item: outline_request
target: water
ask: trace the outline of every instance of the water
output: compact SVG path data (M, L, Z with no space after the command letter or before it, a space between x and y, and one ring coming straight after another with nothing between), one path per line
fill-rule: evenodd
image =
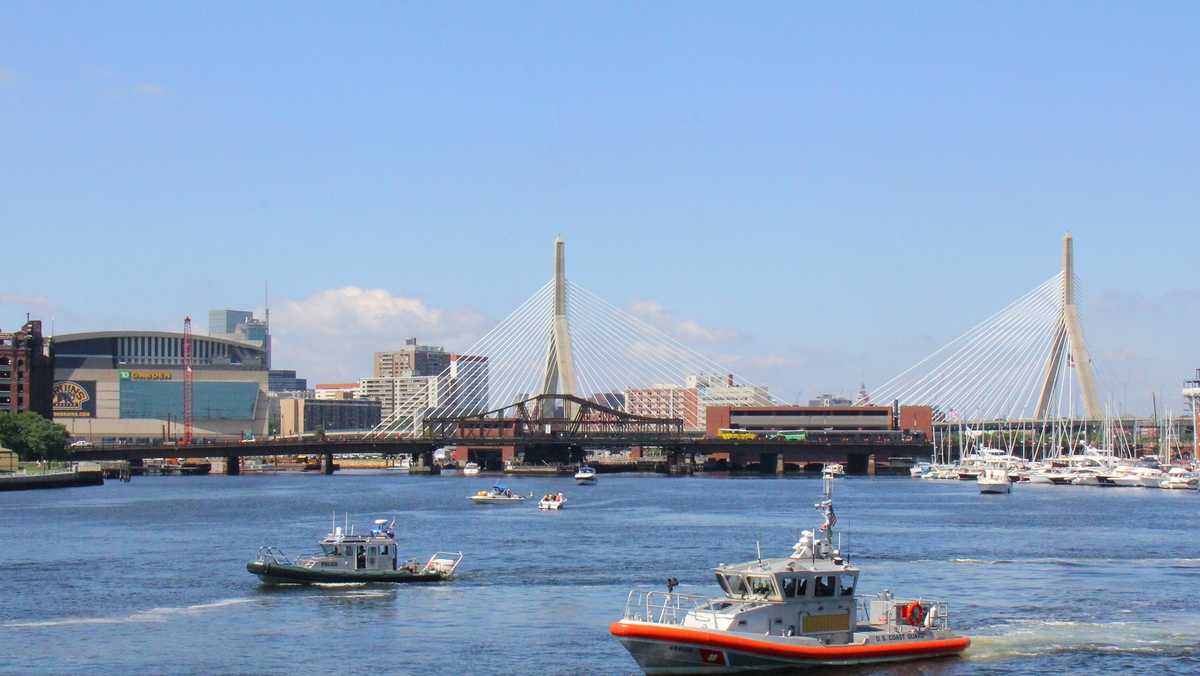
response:
M337 476L143 477L102 487L0 494L0 581L0 673L219 673L628 674L637 667L606 629L620 615L630 586L662 588L666 576L677 576L684 592L716 593L711 566L753 558L757 540L769 556L787 555L799 529L816 525L820 482L813 479L602 477L596 486L576 487L570 479L506 479L523 493L564 490L570 500L564 511L540 513L533 505L476 507L464 498L494 479L344 473ZM1199 497L1195 492L1018 485L1010 496L980 496L973 483L849 477L835 484L840 523L851 558L864 568L861 588L946 599L954 628L975 639L965 658L840 672L882 674L1200 672L1200 620L1195 591L1200 576ZM333 510L348 511L361 529L374 517L396 515L403 553L422 558L438 549L460 549L467 554L458 579L450 584L265 588L243 568L261 544L275 544L292 555L309 551L328 530Z

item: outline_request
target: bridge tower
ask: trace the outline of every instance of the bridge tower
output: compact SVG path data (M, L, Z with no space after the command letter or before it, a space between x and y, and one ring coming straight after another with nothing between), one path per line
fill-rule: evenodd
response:
M1075 296L1073 264L1073 238L1068 232L1063 241L1063 260L1061 298L1062 305L1058 323L1051 341L1049 354L1045 363L1035 414L1036 418L1041 419L1046 416L1056 387L1062 361L1065 357L1074 373L1079 387L1085 414L1092 419L1099 419L1103 417L1101 402L1097 393L1094 369L1079 319Z
M555 238L554 273L552 295L552 320L543 373L542 395L562 394L576 396L578 392L571 347L570 334L567 315L567 283L565 273L565 242L560 238ZM554 415L555 400L544 400L542 416L548 418ZM574 417L574 405L567 402L565 406L565 413L568 418Z

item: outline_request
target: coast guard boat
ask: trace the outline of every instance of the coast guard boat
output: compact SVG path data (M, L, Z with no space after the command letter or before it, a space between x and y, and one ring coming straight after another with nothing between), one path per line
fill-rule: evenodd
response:
M709 598L674 593L675 579L668 580L668 592L633 590L628 596L623 618L609 627L646 674L705 674L837 666L901 661L957 655L970 646L970 639L950 632L947 605L937 601L897 598L888 590L867 599L856 595L860 571L833 546L832 533L836 520L830 495L832 481L825 481L826 499L816 506L826 515L817 538L812 531L804 531L788 557L719 565L714 571L724 596Z
M292 561L277 548L266 546L259 549L256 559L247 563L247 570L256 575L266 584L361 583L387 582L391 583L444 581L452 578L463 557L461 552L436 552L424 564L412 559L402 563L399 559L394 531L394 521L390 524L384 519L377 519L368 535L354 534L352 526L334 528L321 542L319 553L302 557Z

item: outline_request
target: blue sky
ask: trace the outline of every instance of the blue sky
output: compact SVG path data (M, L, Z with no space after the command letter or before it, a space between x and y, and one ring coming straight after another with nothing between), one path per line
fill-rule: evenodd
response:
M270 279L281 367L291 362L316 381L357 377L368 368L370 354L415 332L457 347L525 299L548 277L553 236L568 240L570 278L622 306L656 302L666 323L690 320L720 336L696 347L740 360L740 369L788 399L884 380L1056 272L1061 234L1074 232L1088 338L1114 405L1145 411L1155 389L1179 409L1178 382L1200 363L1192 345L1199 325L1194 263L1200 212L1197 130L1200 10L1193 4L898 3L822 8L792 4L640 3L315 4L11 3L0 8L0 222L10 256L0 294L0 328L16 324L28 312L54 321L57 332L110 328L172 328L212 307L260 307L263 281ZM331 322L359 334L330 350ZM345 287L384 293L348 301Z

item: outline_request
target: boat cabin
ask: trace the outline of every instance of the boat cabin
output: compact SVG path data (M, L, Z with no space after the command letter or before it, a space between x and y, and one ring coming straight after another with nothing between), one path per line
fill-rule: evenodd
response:
M373 571L384 570L393 571L397 569L397 553L393 532L383 524L387 521L377 520L369 535L358 535L344 532L342 527L337 527L320 542L320 554L309 559L312 563L310 567L322 569L355 570Z
M827 541L814 540L810 531L805 531L791 557L761 560L729 565L722 564L715 571L717 581L724 593L724 598L711 601L703 613L694 613L694 620L722 630L786 636L810 635L828 644L848 643L857 624L855 592L860 570L842 559Z

